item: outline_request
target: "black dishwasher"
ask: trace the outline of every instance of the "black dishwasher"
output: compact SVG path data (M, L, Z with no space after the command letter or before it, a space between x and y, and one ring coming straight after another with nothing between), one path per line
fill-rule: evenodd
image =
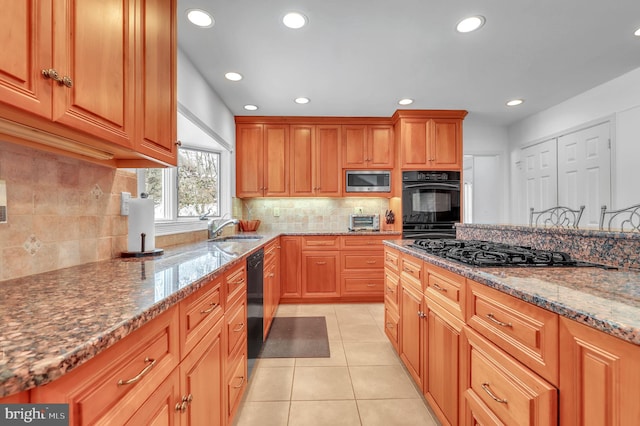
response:
M259 250L247 257L247 325L247 344L248 374L250 378L252 369L259 354L263 343L263 275L263 269L264 251L261 247Z

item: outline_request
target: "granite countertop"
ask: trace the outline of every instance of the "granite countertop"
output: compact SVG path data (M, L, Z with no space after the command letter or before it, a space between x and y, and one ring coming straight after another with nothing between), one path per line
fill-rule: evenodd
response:
M242 260L247 255L280 235L381 235L398 236L400 232L359 232L312 231L308 232L258 232L263 238L257 241L212 243L207 241L166 249L164 254L156 257L116 259L82 265L1 282L0 315L2 326L0 333L0 398L15 393L48 383L87 361L173 306Z
M595 267L474 267L428 254L410 247L411 240L387 240L385 244L438 266L543 308L587 325L634 344L640 345L640 270L610 269Z

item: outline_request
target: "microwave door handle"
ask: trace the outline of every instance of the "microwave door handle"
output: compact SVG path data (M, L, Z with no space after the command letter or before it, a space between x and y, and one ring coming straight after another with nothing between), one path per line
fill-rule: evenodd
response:
M414 184L406 185L402 188L405 189L459 189L461 185L457 184L437 183L430 183L428 184L422 183L420 184Z

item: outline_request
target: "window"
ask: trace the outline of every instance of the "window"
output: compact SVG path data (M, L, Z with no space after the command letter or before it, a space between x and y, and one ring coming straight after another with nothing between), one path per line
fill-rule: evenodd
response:
M178 167L165 169L155 168L141 169L139 176L139 186L142 192L147 192L155 202L155 221L175 221L197 219L204 216L211 217L219 217L221 212L220 199L220 173L221 156L218 152L189 148L180 148L178 152Z

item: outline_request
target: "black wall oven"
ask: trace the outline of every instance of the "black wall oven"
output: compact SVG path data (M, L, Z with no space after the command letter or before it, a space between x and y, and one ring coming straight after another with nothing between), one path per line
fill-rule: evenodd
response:
M461 213L460 202L460 171L406 171L402 173L403 183L402 199L403 227L403 238L412 239L455 239L455 229L454 224L460 222Z

